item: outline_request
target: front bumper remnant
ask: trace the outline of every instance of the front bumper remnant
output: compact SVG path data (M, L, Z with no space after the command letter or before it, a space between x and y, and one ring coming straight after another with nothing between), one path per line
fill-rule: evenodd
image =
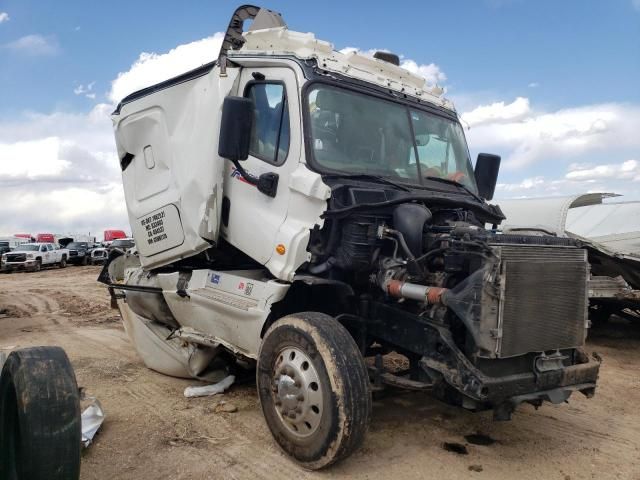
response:
M398 351L418 356L421 369L434 384L443 383L451 387L460 394L462 406L472 409L494 409L496 419L507 419L520 403L527 402L538 405L545 401L555 403L565 401L573 391L579 391L589 397L594 394L600 366L600 359L595 355L591 358L577 348L572 356L572 364L543 372L530 370L500 375L489 375L480 370L456 345L449 330L427 318L418 316L383 303L371 302L370 311L372 317L370 321L353 316L338 317L353 331L366 330L366 335L372 337L381 344L395 347Z

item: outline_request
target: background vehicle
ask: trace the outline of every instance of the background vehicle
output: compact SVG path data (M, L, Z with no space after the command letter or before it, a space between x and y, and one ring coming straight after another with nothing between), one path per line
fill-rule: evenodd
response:
M0 255L11 251L10 242L7 240L0 240Z
M120 238L112 241L106 249L110 251L114 249L120 249L124 251L134 247L135 245L135 240L132 238Z
M22 270L39 271L42 267L47 266L58 265L62 268L66 267L67 260L69 259L69 251L58 247L52 243L27 243L17 247L11 252L2 254L1 261L1 271L7 271Z
M25 242L23 243L34 242L35 242L35 238L30 234L22 233L19 233L12 235L17 238L21 238L25 240Z
M38 233L36 237L36 242L43 243L57 243L57 239L55 235L51 233Z
M126 238L127 236L125 232L121 230L116 230L110 229L112 230L105 230L104 233L104 242L110 242L116 239L122 238Z
M87 265L90 263L92 246L89 242L69 242L66 247L69 252L68 262L77 265Z
M103 264L107 260L108 256L108 251L107 247L101 245L97 246L91 250L90 258L90 262L92 265Z
M493 409L495 419L508 420L518 404L564 403L575 390L592 396L600 365L582 350L587 332L587 286L589 271L585 250L575 240L500 233L497 227L504 218L498 206L488 204L496 186L500 157L481 153L473 169L462 129L452 104L441 96L442 91L400 67L398 56L380 51L373 58L337 52L311 34L289 32L278 13L245 5L234 12L217 61L126 97L112 114L129 217L139 255L114 256L102 274L121 313L126 329L148 367L173 376L205 378L218 365L236 357L257 366L257 385L264 417L277 443L305 468L319 469L349 455L363 441L371 412L371 389L389 385L431 392L443 400L470 410ZM404 360L405 368L386 369L384 356L393 352ZM166 138L167 124L190 131ZM243 20L254 19L250 31L242 33ZM219 136L210 134L213 124L219 127Z
M105 246L95 247L91 252L91 256L90 260L91 264L101 264L105 262L109 256L110 252L116 249L121 250L125 252L129 249L135 247L135 243L134 239L130 238L120 238L110 242Z

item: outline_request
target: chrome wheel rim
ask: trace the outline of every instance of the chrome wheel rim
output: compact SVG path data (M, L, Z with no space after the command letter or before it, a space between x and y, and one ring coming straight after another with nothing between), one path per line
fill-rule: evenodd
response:
M286 347L277 354L272 371L272 392L275 409L278 416L287 430L294 435L300 437L307 437L316 432L319 426L323 411L323 402L322 387L318 373L307 354L295 347Z

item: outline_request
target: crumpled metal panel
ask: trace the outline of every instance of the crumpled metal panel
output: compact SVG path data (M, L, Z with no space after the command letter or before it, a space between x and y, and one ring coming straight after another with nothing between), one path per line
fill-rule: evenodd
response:
M567 216L566 227L567 231L590 239L608 247L618 253L635 255L640 257L640 201L630 202L606 203L598 205L584 206L570 209Z

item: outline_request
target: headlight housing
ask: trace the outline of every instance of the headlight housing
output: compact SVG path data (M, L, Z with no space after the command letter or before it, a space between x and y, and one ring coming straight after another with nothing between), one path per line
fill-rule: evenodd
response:
M28 254L27 253L26 258L31 259L35 258L34 257L34 254L30 254L32 253Z

